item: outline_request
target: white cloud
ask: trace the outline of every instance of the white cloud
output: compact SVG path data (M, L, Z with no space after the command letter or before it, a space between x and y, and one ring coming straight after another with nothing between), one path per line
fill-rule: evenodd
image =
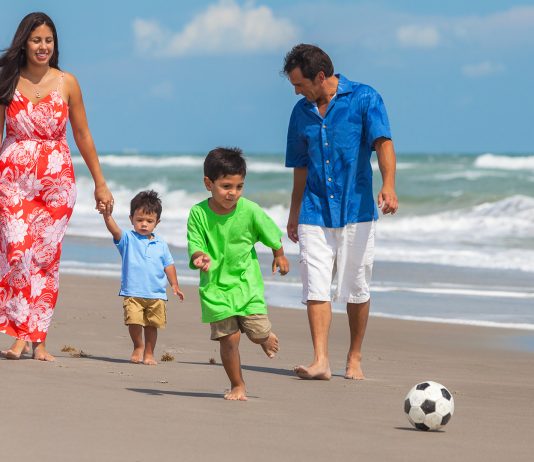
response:
M398 27L396 36L400 45L404 47L427 48L434 48L440 43L440 35L437 28L433 26L406 25Z
M466 65L462 67L462 74L466 76L471 78L475 78L482 77L498 73L504 71L504 66L501 64L488 61Z
M138 50L145 53L152 53L157 56L176 57L203 54L222 54L241 53L276 50L285 48L295 43L297 35L297 30L290 20L283 18L277 18L269 7L260 5L256 6L252 1L241 6L234 0L219 0L219 2L211 5L205 10L196 16L179 32L169 31L155 21L136 19L133 24L134 33Z

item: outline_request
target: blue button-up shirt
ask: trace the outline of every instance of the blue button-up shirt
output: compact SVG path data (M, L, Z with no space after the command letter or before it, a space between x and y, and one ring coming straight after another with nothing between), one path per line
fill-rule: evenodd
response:
M304 98L298 101L294 108L289 122L286 157L286 167L307 167L307 179L298 223L316 225L331 228L338 228L350 223L370 221L378 219L378 212L373 198L371 156L374 143L379 137L391 138L387 113L381 96L370 86L350 81L339 73L337 92L330 102L324 117L320 115L316 104Z

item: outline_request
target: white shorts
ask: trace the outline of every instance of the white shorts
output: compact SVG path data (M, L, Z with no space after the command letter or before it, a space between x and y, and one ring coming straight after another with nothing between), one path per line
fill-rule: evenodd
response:
M335 301L345 303L364 303L370 299L370 284L374 257L375 221L349 224L342 228L328 228L312 225L302 224L298 226L298 232L300 247L300 264L303 287L303 296L302 301L305 305L308 300L321 301ZM332 282L337 273L337 287L332 292Z

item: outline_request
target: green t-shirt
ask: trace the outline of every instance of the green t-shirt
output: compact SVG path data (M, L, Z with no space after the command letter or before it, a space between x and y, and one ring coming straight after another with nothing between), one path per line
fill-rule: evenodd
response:
M283 233L269 216L263 211L259 205L245 198L240 198L232 212L225 215L217 214L208 207L208 199L198 203L190 211L187 227L188 250L190 259L195 252L201 251L210 256L211 264L207 272L201 271L199 289L202 311L202 321L206 323L215 322L235 315L265 314L267 310L264 298L264 287L260 267L254 245L257 241L277 251L282 245L280 240ZM196 269L193 265L190 260L190 268Z

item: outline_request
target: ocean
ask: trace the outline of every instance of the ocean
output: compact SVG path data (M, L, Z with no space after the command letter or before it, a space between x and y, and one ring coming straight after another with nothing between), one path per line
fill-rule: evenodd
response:
M377 227L376 255L372 289L372 315L398 318L529 329L534 331L534 155L521 155L484 153L469 155L445 153L441 154L398 154L397 186L400 208L395 216L380 216ZM208 196L201 179L204 154L186 154L125 152L101 154L100 159L106 178L115 198L115 218L122 227L129 228L129 201L141 189L154 189L162 195L163 215L157 230L171 246L181 284L196 284L198 276L187 267L186 240L186 223L190 207ZM77 177L78 197L73 216L64 242L61 272L116 277L120 276L120 260L100 215L94 209L92 181L81 157L74 154L73 159ZM248 169L244 195L262 205L284 232L287 220L292 182L292 171L285 168L283 154L249 154L247 158ZM271 305L300 308L300 281L297 256L299 247L285 239L284 245L291 262L291 273L285 277L270 275L270 250L258 245L266 281L266 298ZM381 181L376 159L373 166L375 177L375 198ZM336 305L336 311L345 309Z

